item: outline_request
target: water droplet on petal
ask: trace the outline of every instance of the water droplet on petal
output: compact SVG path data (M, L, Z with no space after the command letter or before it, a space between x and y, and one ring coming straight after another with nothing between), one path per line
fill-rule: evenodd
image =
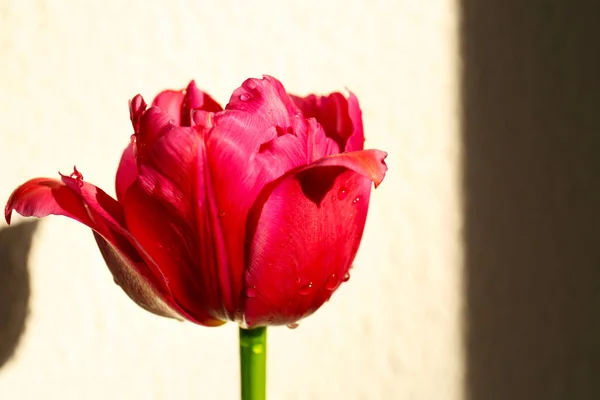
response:
M312 289L313 284L314 283L310 282L309 283L305 285L300 288L298 293L301 295L305 295L309 294Z
M360 197L356 197L353 201L353 204L357 204L360 200Z
M219 218L222 218L226 216L226 213L224 212L220 212L219 214Z
M295 322L297 323L292 323L287 325L288 328L290 329L294 329L298 328L299 324L300 323Z
M338 196L340 200L344 200L347 196L348 194L348 189L344 187L342 187L339 189Z
M246 290L246 295L248 298L252 298L256 297L257 293L256 286L251 286L253 287L248 287Z
M248 94L244 93L240 95L239 98L242 101L247 101L251 98L250 97Z
M343 282L347 282L350 278L350 274L348 273L347 273L344 275Z
M132 134L130 137L130 141L131 143L135 143L136 141L136 134Z
M263 345L261 344L254 344L252 347L252 353L256 354L260 354L263 353Z
M326 282L326 284L325 286L327 290L332 291L336 289L340 284L341 283L336 274L334 273L329 276Z

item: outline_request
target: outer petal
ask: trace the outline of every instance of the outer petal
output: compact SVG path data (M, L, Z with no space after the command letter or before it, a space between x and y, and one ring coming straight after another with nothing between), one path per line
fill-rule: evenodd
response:
M326 96L322 96L310 95L304 98L293 96L291 97L307 118L311 117L316 119L323 127L327 135L338 143L341 151L355 151L362 150L364 145L364 136L361 112L356 96L350 91L347 98L340 93L336 92Z
M134 145L132 141L123 152L116 175L115 183L116 187L116 195L119 202L123 201L126 191L137 178L137 166L134 153Z
M337 144L325 136L324 132L314 119L308 121L299 114L293 116L290 126L285 129L278 125L274 126L266 119L258 115L236 110L227 110L216 115L214 125L207 139L208 164L214 184L215 197L228 256L229 267L227 271L229 276L230 292L235 299L233 305L236 310L242 308L243 272L246 267L246 222L249 211L258 195L265 185L275 180L287 172L299 166L306 165L319 158L340 152ZM264 98L268 101L277 102L277 99Z
M217 284L221 278L220 272L225 269L226 262L221 243L216 211L212 211L212 199L206 183L204 165L205 161L202 126L190 127L177 127L169 123L151 128L164 133L146 151L144 158L138 157L139 174L136 182L129 187L123 202L127 226L146 251L148 257L156 262L163 274L175 299L182 309L202 324L211 325L217 320L232 318L233 311L223 306L223 300L228 299L227 282ZM157 122L164 123L164 119L158 117ZM205 113L206 118L210 119L210 114ZM140 129L140 137L145 132Z
M5 207L5 219L10 225L11 215L13 210L26 217L31 216L41 218L50 215L63 215L76 220L90 227L94 226L78 196L59 180L48 178L37 178L28 181L20 186L11 194Z
M244 246L247 213L261 189L267 183L286 172L286 167L277 162L276 157L270 157L271 164L265 162L269 157L266 151L263 157L259 157L260 145L277 137L276 131L263 119L248 113L237 111L226 111L215 118L215 126L211 131L206 143L207 165L214 193L216 207L214 211L219 216L227 253L228 267L223 269L223 275L227 275L227 290L231 300L230 310L241 309L240 296L242 291L243 271L245 267Z
M245 323L250 326L288 324L310 315L326 301L343 280L356 254L363 231L368 208L371 182L380 183L387 169L383 161L386 153L374 150L330 156L308 166L291 171L265 188L252 210L248 224L248 236L253 239L249 249L249 267L246 271L246 301L244 309Z
M121 206L101 190L79 179L64 176L62 181L46 178L39 178L28 181L15 190L9 199L5 209L6 220L10 223L10 215L13 209L25 216L43 217L52 214L66 216L83 223L94 230L98 243L108 265L116 280L127 294L137 303L149 311L162 316L181 318L181 314L170 300L164 284L143 261L131 243L132 239L122 227L122 213Z

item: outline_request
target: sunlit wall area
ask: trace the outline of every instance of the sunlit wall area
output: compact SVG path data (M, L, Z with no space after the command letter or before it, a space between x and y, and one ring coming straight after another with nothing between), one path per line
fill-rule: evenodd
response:
M347 283L316 314L300 323L298 329L274 328L269 331L268 392L272 399L461 399L463 394L461 205L457 27L458 11L455 1L264 1L246 2L170 1L90 2L9 0L0 2L0 199L4 203L14 188L29 178L70 173L75 163L86 179L114 195L114 177L118 161L132 133L127 101L139 92L148 99L164 88L184 88L191 79L223 104L246 78L270 74L281 80L290 93L327 93L348 87L360 99L368 147L387 151L389 172L381 186L372 193L371 207L362 244ZM114 283L87 228L63 217L51 217L31 226L15 215L11 227L0 225L0 397L8 399L230 399L238 396L237 328L233 324L211 329L161 318L139 309Z

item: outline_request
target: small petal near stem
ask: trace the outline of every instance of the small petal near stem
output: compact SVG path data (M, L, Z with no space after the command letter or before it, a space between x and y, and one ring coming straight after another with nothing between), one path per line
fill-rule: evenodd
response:
M251 329L246 329L239 327L239 334L240 348L241 400L266 400L266 353L267 347L266 342L267 336L266 331L266 327L259 327Z

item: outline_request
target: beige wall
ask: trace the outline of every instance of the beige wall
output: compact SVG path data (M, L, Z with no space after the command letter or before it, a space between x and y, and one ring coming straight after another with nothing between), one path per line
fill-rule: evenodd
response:
M245 78L266 73L279 77L289 90L300 94L351 88L358 96L364 112L367 146L389 151L389 173L381 187L374 192L365 237L350 281L317 313L294 330L270 329L269 388L270 399L461 399L464 365L461 348L461 251L460 242L457 26L457 5L452 0L324 1L106 1L100 2L0 0L0 199L3 203L14 188L28 178L70 171L75 163L85 178L112 193L116 164L131 132L126 101L139 91L149 98L163 87L183 87L191 78L223 103ZM51 217L38 224L26 270L17 237L28 237L25 231L0 225L0 251L4 251L0 287L11 287L1 295L0 355L13 354L6 363L0 356L0 398L5 399L235 399L238 393L237 332L233 324L210 329L160 318L140 310L115 286L87 228L64 218ZM29 310L22 334L20 324L24 304Z

